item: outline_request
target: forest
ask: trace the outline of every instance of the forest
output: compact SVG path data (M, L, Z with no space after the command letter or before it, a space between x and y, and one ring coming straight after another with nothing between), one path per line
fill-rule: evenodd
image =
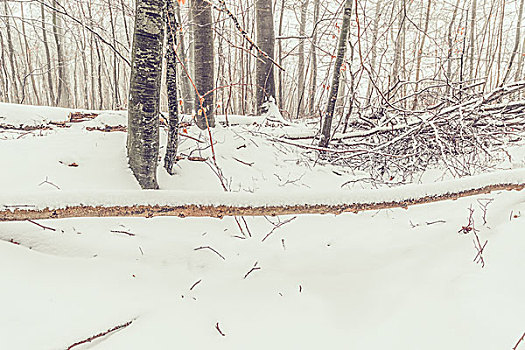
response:
M524 349L525 283L519 277L525 268L525 65L524 0L0 0L0 299L7 302L0 316L0 349L317 349L321 348L392 349Z

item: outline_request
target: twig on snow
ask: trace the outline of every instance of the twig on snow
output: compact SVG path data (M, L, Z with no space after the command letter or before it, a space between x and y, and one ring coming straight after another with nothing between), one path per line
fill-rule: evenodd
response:
M75 343L71 345L66 349L69 350L75 347L92 341L96 339L107 335L113 332L124 328L129 326L133 321L134 320L131 320L123 324L119 325L118 325L106 331L90 337L83 340Z
M218 321L215 326L216 330L218 331L220 335L224 337L226 336L224 332L223 334L223 332L220 328L219 323Z
M279 228L288 223L289 223L297 218L297 216L295 216L282 222L274 223L267 219L274 227L262 240L263 243L269 236L273 234L275 230Z
M216 254L221 258L224 260L226 260L224 256L219 253L218 251L213 248L209 246L203 246L201 247L195 248L194 251L202 250L206 249L210 250Z
M118 230L112 230L109 232L116 233L120 233L130 236L136 236L135 234L130 232Z
M232 159L233 159L240 163L251 167L255 164L254 162L250 162L250 163L240 160L235 157L232 157Z
M245 274L244 279L245 279L253 272L261 269L262 268L257 266L258 263L256 262L252 268Z
M51 227L45 226L34 221L30 219L27 220L27 221L42 228L42 229L47 230L56 231L56 229Z
M525 333L523 333L523 334L516 344L513 348L512 350L516 350L521 342L525 339Z
M48 177L46 177L44 181L39 184L38 186L40 186L44 184L48 184L58 189L59 190L61 190L61 188L55 184L49 181L48 182Z
M190 288L189 290L192 291L198 284L202 282L202 279L200 279L194 283Z

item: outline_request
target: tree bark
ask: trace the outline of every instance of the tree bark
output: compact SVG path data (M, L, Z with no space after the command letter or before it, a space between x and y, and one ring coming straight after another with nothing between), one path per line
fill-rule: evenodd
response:
M179 64L180 69L178 71L178 75L180 79L182 87L183 113L191 114L194 108L195 93L191 84L188 74L191 74L191 67L193 64L193 62L188 62L188 54L186 51L186 42L182 31L177 31L178 41L180 50L179 50L178 54L182 63ZM175 4L176 18L178 23L182 23L181 15L180 10L180 5L178 2ZM190 41L191 39L191 29L190 32Z
M302 0L301 6L300 11L301 9L299 28L299 32L300 40L298 48L298 70L297 105L297 118L301 117L304 113L304 107L305 85L305 48L304 41L307 16L307 12L309 0Z
M417 55L416 63L415 80L416 82L414 90L415 91L415 95L413 104L412 109L416 110L418 103L418 92L419 82L421 70L421 65L424 47L429 25L430 13L431 12L432 0L428 0L425 19L423 32L421 34L421 43Z
M56 98L55 105L63 107L67 107L69 103L68 97L68 84L67 84L65 60L62 43L61 21L58 16L56 11L52 11L52 15L53 33L55 41L57 53L58 78L57 89L57 93ZM53 0L53 8L57 8L57 1Z
M215 88L214 73L215 69L214 60L214 38L212 18L211 5L204 0L192 0L192 16L194 24L194 80L198 93L196 97L196 122L198 127L203 130L215 126Z
M284 109L283 83L283 75L281 70L278 70L278 82L279 86L278 93L278 102L280 110ZM279 21L278 34L280 38L283 33L284 12L285 8L285 0L281 0L281 4ZM278 40L278 62L281 67L283 66L283 59L282 40Z
M315 98L317 86L317 71L318 67L317 56L317 47L316 49L318 38L317 30L315 27L319 20L320 0L314 0L314 21L313 19L314 26L314 30L312 38L311 50L311 70L310 87L308 105L308 112L309 116L313 116L315 113Z
M164 0L137 0L136 5L135 26L132 53L132 63L130 85L130 95L128 115L128 131L127 148L129 165L134 175L143 189L158 189L156 176L157 162L159 151L159 115L161 72L165 21L164 20Z
M270 57L274 58L275 39L273 17L272 0L256 0L256 14L257 36L257 46ZM258 52L258 59L256 65L256 88L257 114L261 114L265 113L264 104L271 100L275 101L276 93L275 89L274 68L273 63Z
M501 84L503 85L507 81L510 76L510 74L517 52L518 52L521 39L521 29L522 19L524 7L524 0L520 0L520 6L519 6L517 22L516 27L515 41L513 49L507 69L505 75Z
M328 104L325 116L319 145L322 147L327 147L330 141L331 133L331 129L334 111L337 100L340 82L341 69L345 54L350 26L352 7L352 0L346 0L344 8L343 22L341 26L341 30L338 43L338 47L336 59L334 66L332 82L328 99Z
M11 71L12 82L11 86L12 86L13 97L13 101L19 102L19 97L20 99L17 81L18 77L17 76L17 70L15 67L15 57L14 59L15 51L13 46L13 42L12 38L9 14L9 9L7 1L5 1L4 6L6 17L7 17L5 21L6 25L7 42L8 50L8 55L10 63Z
M176 155L178 143L178 132L179 116L177 90L177 64L175 51L177 43L177 33L179 28L176 17L176 12L174 6L173 0L167 0L167 49L166 58L167 62L166 73L166 79L168 102L169 117L168 122L169 127L165 158L164 159L164 166L166 170L170 175L174 174L173 167L176 161Z
M475 45L476 24L477 6L477 0L473 0L472 3L471 15L470 34L470 55L469 74L469 78L470 80L474 79L474 67Z

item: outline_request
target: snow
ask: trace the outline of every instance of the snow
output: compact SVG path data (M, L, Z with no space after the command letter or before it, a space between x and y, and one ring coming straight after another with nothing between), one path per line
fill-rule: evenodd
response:
M239 219L242 232L234 218L83 218L37 221L55 232L28 222L0 222L0 299L4 301L0 318L0 349L64 349L72 344L132 320L132 325L75 349L284 349L354 348L359 349L502 349L512 349L525 330L525 284L521 278L525 265L525 193L513 191L495 193L399 209L338 215L302 215L276 229L274 225L292 218L245 217L247 226ZM87 132L86 126L126 125L125 112L104 112L92 121L46 131L0 132L2 168L0 175L0 205L11 202L61 206L71 203L179 203L228 201L233 204L303 203L382 200L452 190L498 182L523 183L524 146L508 149L512 159L492 174L434 184L442 174L428 172L426 183L388 189L340 189L343 183L362 174L330 166L312 166L299 149L270 141L267 135L275 132L258 121L250 123L248 117L239 117L239 125L214 131L218 163L227 178L231 192L225 193L207 163L180 160L176 177L170 177L159 167L160 192L140 192L125 162L125 133ZM0 105L1 123L38 123L45 120L66 120L69 111L41 108ZM485 268L473 261L477 253L472 235L459 232L468 224L469 208L474 209L474 226L482 242L489 240L483 253ZM209 149L194 140L182 137L181 154L209 156ZM206 134L190 126L189 135L206 141ZM255 163L250 167L232 158ZM261 268L244 277L256 265ZM485 214L482 206L490 201Z

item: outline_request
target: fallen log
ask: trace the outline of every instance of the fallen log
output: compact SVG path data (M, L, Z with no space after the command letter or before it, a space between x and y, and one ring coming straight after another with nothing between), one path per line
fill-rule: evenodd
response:
M525 169L516 169L438 183L419 185L408 185L392 188L377 190L343 191L331 193L300 194L296 197L287 193L266 194L262 195L247 193L217 193L213 194L177 191L151 191L77 192L60 191L35 193L0 194L0 221L14 221L84 217L146 217L165 216L188 217L261 216L309 214L339 214L347 212L357 213L363 211L396 208L407 208L413 205L423 204L455 199L498 191L523 190L525 186Z

